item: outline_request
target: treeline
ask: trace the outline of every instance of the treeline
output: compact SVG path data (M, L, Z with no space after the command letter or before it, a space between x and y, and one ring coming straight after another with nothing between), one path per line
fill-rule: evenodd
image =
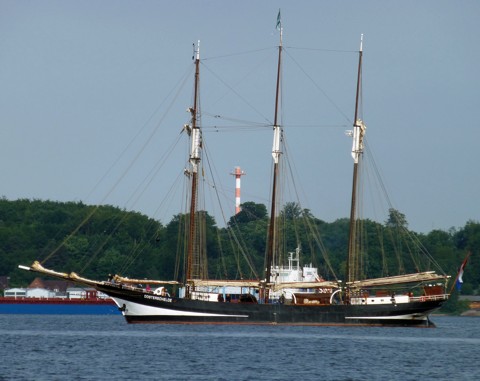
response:
M35 260L40 260L46 267L65 272L74 271L84 276L96 279L107 279L108 274L116 273L133 278L164 279L182 279L184 260L180 254L184 249L177 238L185 234L184 223L187 216L180 214L175 216L165 225L160 222L135 212L128 212L112 206L91 206L78 202L63 203L50 201L26 200L9 201L4 198L0 200L0 275L10 276L10 287L27 285L37 275L16 269L19 264L30 265ZM208 257L208 274L209 278L228 278L232 279L261 277L263 272L268 220L266 205L247 202L239 214L231 218L226 227L218 227L213 217L204 212L202 216L206 227L200 238L205 240ZM302 245L302 263L312 263L319 267L319 273L326 278L335 274L342 280L347 254L349 223L347 219L340 219L330 224L312 216L308 210L301 210L296 204L288 204L280 215L286 221L300 220L302 225L308 225L310 230L301 231L292 223L286 223L281 244L285 251L294 251L298 242ZM478 270L480 247L480 222L468 221L463 228L446 230L434 230L426 234L408 231L408 235L414 236L431 254L440 267L454 279L467 251L472 253L464 275L463 294L477 294L479 290L480 274ZM399 243L388 244L383 240L377 244L373 238L368 238L368 249L372 254L365 262L366 276L372 277L389 275L390 267L398 265L399 260L394 251L398 249ZM391 210L391 216L400 217L380 223L367 220L363 222L367 237L380 233L384 236L393 236L393 225L408 225L402 214ZM321 245L325 250L324 255L310 245L312 227L320 233ZM402 263L405 273L416 271L416 262Z

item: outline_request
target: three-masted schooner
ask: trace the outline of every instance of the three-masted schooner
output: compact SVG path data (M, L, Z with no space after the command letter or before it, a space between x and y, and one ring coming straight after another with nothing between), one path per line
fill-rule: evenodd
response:
M61 273L44 268L39 262L21 268L91 286L112 297L128 323L187 323L329 325L401 325L430 326L428 315L449 298L446 289L447 276L430 271L375 279L361 279L357 271L357 237L356 232L357 176L363 150L363 140L366 129L365 124L358 117L358 101L361 88L362 58L363 48L360 43L354 125L351 134L353 138L352 156L354 161L348 256L345 282L337 280L324 281L313 266L301 267L299 249L289 255L287 266L280 266L273 261L277 249L275 229L276 220L276 198L279 169L282 153L282 128L278 120L279 106L280 76L282 65L282 29L280 24L280 42L278 48L278 63L273 130L274 134L272 151L273 165L272 197L268 233L264 279L246 280L204 280L198 271L199 241L197 230L197 201L199 166L202 148L202 132L198 122L199 112L199 80L200 54L199 43L195 49L194 61L195 67L194 104L189 110L191 114L191 122L187 127L190 138L189 167L186 172L190 181L190 198L185 279L184 283L115 277L107 281L97 281L84 278L74 273ZM179 286L179 295L169 295L166 291L166 286ZM138 283L155 285L154 290L137 287ZM229 300L230 294L237 294L235 300Z

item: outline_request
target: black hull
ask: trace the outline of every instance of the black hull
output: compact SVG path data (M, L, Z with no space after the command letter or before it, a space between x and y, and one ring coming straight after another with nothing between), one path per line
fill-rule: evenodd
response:
M177 298L167 298L127 288L122 288L116 285L99 286L98 289L114 298L128 323L174 323L197 324L271 324L294 325L339 325L352 326L356 325L391 326L416 326L429 327L433 326L427 315L440 307L444 300L413 301L408 303L371 305L349 305L345 304L331 305L308 305L272 304L210 302Z

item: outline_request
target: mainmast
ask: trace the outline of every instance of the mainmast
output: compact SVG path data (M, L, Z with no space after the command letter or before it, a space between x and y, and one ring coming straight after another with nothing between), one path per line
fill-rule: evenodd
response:
M271 202L271 212L268 234L265 280L266 282L265 295L265 303L268 303L269 293L268 283L270 283L271 273L271 269L273 262L273 256L276 245L276 200L277 186L279 167L279 161L281 153L280 145L282 134L282 129L278 122L280 90L281 70L282 40L283 29L281 24L280 11L279 9L277 20L277 28L280 32L280 40L278 48L278 58L277 73L276 90L275 103L274 126L273 125L274 134L272 151L272 155L274 163L273 172L273 180Z
M198 41L197 45L194 49L195 69L194 98L194 106L188 109L191 114L191 125L186 127L190 129L191 147L189 158L190 168L187 172L191 177L191 196L190 203L189 226L187 249L186 286L185 297L189 298L191 294L191 287L188 283L192 278L194 266L198 267L199 264L193 262L198 262L199 258L196 229L196 217L198 186L198 171L201 158L201 133L198 121L199 109L199 75L200 53L199 51L200 41Z
M358 268L358 250L356 231L357 188L358 176L358 170L360 158L363 152L363 140L366 129L366 127L361 119L359 119L359 107L361 91L362 73L363 38L363 34L362 33L360 45L357 82L353 131L351 134L353 138L352 150L351 154L354 162L353 173L351 204L350 223L349 242L347 264L346 274L347 282L351 282L357 280L359 271Z

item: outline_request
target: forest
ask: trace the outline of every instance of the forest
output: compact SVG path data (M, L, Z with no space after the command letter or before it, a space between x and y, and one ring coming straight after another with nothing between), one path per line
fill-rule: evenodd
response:
M35 259L41 261L45 267L64 272L74 271L83 276L99 280L106 279L112 273L139 279L182 279L184 261L179 253L184 249L177 238L185 233L183 223L188 216L180 214L173 216L169 222L164 224L139 213L127 211L111 206L96 206L86 205L81 202L61 202L21 199L12 202L2 197L0 201L0 276L9 276L9 287L27 286L36 275L16 268L19 264L31 265ZM201 213L205 226L204 238L208 255L208 276L212 279L259 279L263 273L265 245L269 220L266 205L246 201L242 206L242 211L230 219L226 227L218 227L213 217L205 212ZM467 253L471 254L463 276L462 295L477 295L479 291L480 275L478 270L480 247L480 222L468 220L463 228L453 228L448 231L433 230L427 234L413 232L407 229L407 234L413 236L429 253L442 270L454 280L459 268ZM295 218L308 219L320 233L323 248L327 254L326 258L309 246L306 234L297 229L293 223L286 223L284 244L290 251L294 251L296 242L302 244L302 263L314 263L325 278L335 274L341 277L344 272L348 242L349 222L347 218L326 222L312 216L308 210L302 210L292 203L280 213L285 220L291 221ZM390 265L399 263L394 248L384 241L377 243L370 238L368 249L372 254L366 261L367 275L371 277L388 275ZM367 237L380 231L384 236L393 235L392 225L400 224L408 228L408 222L400 212L391 209L391 215L398 217L381 223L368 220L363 221ZM242 240L243 244L241 250L229 242ZM415 271L410 264L404 263L404 272Z

